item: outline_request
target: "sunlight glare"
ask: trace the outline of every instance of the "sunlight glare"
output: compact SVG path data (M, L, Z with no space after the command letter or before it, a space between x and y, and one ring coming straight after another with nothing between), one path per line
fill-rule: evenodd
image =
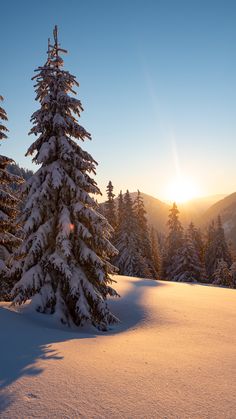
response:
M199 196L199 191L197 186L193 180L191 179L179 177L172 180L167 189L167 196L169 201L179 203L183 203L188 201Z

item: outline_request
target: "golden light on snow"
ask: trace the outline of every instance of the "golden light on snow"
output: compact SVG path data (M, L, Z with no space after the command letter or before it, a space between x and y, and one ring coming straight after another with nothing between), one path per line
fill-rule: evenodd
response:
M167 188L167 198L168 200L173 202L180 203L186 202L190 200L199 196L199 191L198 187L194 181L192 179L185 177L178 176L171 181Z

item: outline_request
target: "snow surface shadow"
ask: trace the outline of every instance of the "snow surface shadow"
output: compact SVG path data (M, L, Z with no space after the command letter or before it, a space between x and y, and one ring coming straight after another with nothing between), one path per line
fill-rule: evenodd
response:
M11 311L8 308L0 307L0 405L0 415L5 410L17 399L17 395L8 391L8 386L24 376L36 376L42 373L44 369L43 362L41 362L40 367L36 364L38 360L44 361L51 360L59 361L63 359L56 350L49 348L52 344L75 339L79 340L93 338L100 336L106 337L132 329L148 320L148 307L145 307L141 300L145 293L145 288L152 287L157 287L167 285L156 281L155 280L136 280L131 282L129 292L125 291L123 297L109 300L108 303L113 313L120 319L120 323L114 326L107 332L101 332L90 326L78 329L68 329L56 327L55 323L50 321L51 316L44 315L36 313L33 316L32 313Z
M119 324L112 327L108 334L116 334L132 329L137 328L138 325L145 324L149 317L149 308L142 303L142 299L144 296L145 291L142 288L165 286L166 284L159 281L146 279L137 280L137 277L136 280L131 282L131 287L130 291L125 293L124 298L121 294L121 298L109 300L109 306L113 314L114 314L119 318L120 322Z
M140 279L142 280L138 280L132 283L136 287L154 287L161 286L165 285L165 283L158 281L154 279Z
M47 327L41 322L31 318L26 314L15 312L0 306L0 399L0 415L5 410L17 399L17 396L7 390L9 385L21 378L23 376L36 376L42 373L44 369L42 362L39 368L36 361L40 360L45 361L50 360L59 361L63 359L57 352L49 346L55 343L66 341L73 339L89 338L94 336L92 334L88 335L86 334L59 329Z

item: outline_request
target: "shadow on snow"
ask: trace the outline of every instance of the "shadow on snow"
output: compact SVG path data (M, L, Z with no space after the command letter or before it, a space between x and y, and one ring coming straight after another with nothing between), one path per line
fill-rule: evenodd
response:
M37 313L33 314L21 313L9 310L8 308L0 307L0 384L0 413L7 409L16 399L16 395L7 391L8 386L19 379L23 376L35 376L43 372L43 368L37 366L37 360L61 360L64 358L49 346L53 344L74 339L78 340L83 339L95 338L98 336L110 336L134 328L139 324L145 321L148 313L141 301L144 294L144 289L150 287L158 287L166 284L158 281L143 279L133 281L131 278L128 285L130 289L123 297L109 300L108 304L112 312L120 319L120 323L114 326L107 332L101 332L91 327L74 329L56 328L55 324L48 322L50 316ZM123 281L121 276L118 281Z

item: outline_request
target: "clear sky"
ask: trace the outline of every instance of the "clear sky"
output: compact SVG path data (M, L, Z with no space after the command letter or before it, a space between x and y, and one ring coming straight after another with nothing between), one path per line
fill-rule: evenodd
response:
M162 199L168 198L167 191L170 182L179 172L184 179L192 179L197 184L199 195L236 192L236 1L232 0L67 0L16 1L1 2L1 54L0 69L1 81L0 92L5 98L5 108L8 113L9 140L1 147L1 153L13 158L24 167L32 168L31 159L23 157L34 137L26 135L30 128L30 116L37 107L31 78L36 67L44 63L46 55L47 39L51 34L54 25L58 23L60 44L70 52L65 59L65 68L75 74L80 83L79 96L84 107L81 123L92 135L93 141L82 144L98 162L97 181L103 192L108 181L112 180L117 194L120 189L140 190Z

